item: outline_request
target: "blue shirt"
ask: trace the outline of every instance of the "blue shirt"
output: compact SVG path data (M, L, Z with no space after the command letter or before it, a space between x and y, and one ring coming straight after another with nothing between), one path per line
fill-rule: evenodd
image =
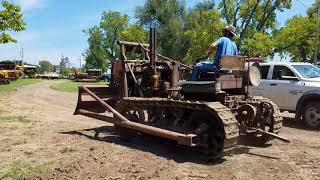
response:
M238 52L237 47L233 40L230 38L224 37L220 37L215 43L217 46L217 50L214 62L215 65L218 65L222 55L238 55Z

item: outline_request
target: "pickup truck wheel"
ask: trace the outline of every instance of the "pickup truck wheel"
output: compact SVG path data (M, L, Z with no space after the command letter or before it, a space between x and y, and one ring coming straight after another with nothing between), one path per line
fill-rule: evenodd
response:
M304 110L303 115L303 119L306 125L310 128L315 129L320 128L320 104L318 103L312 102L308 104L307 104Z

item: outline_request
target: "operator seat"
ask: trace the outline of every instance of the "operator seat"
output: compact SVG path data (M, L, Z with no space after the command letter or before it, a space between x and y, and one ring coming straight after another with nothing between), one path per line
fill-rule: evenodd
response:
M229 75L229 76L234 74L233 71L241 71L244 69L245 65L245 59L241 56L222 55L219 65L211 69L202 70L200 71L198 81L215 81L222 76Z

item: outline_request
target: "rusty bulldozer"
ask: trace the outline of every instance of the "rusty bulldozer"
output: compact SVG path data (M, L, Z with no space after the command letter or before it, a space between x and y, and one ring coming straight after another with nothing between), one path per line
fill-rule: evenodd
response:
M147 134L173 140L179 144L203 150L213 156L221 155L224 149L236 145L239 137L249 138L263 144L272 139L278 139L289 143L289 140L278 135L282 125L282 119L279 109L276 104L266 98L249 96L247 89L251 85L259 85L261 75L260 66L256 63L246 62L244 58L239 56L223 56L218 70L206 72L199 76L199 81L188 81L192 71L191 67L156 53L156 36L155 29L150 29L150 44L119 41L122 58L112 61L112 78L109 86L79 85L78 103L74 114L87 116L114 124L116 130L122 135L135 134ZM127 55L132 51L139 52L141 56L140 60L130 60Z

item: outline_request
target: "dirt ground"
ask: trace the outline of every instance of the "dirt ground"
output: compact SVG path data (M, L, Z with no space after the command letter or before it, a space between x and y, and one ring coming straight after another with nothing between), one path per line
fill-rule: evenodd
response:
M12 162L18 162L29 167L37 167L33 174L29 174L28 179L320 179L320 131L305 130L301 125L292 119L293 114L285 114L284 126L280 134L291 139L292 143L288 144L275 140L265 147L256 147L241 145L226 151L223 159L215 163L209 162L200 154L162 140L154 140L150 138L140 138L131 142L122 141L114 132L113 125L84 117L72 115L77 101L77 93L65 93L52 90L49 86L58 81L43 81L43 82L21 88L8 97L0 99L0 114L21 117L28 120L23 123L18 123L9 130L0 132L0 171L12 171ZM95 131L101 132L98 138L94 138ZM3 142L11 142L4 145Z

